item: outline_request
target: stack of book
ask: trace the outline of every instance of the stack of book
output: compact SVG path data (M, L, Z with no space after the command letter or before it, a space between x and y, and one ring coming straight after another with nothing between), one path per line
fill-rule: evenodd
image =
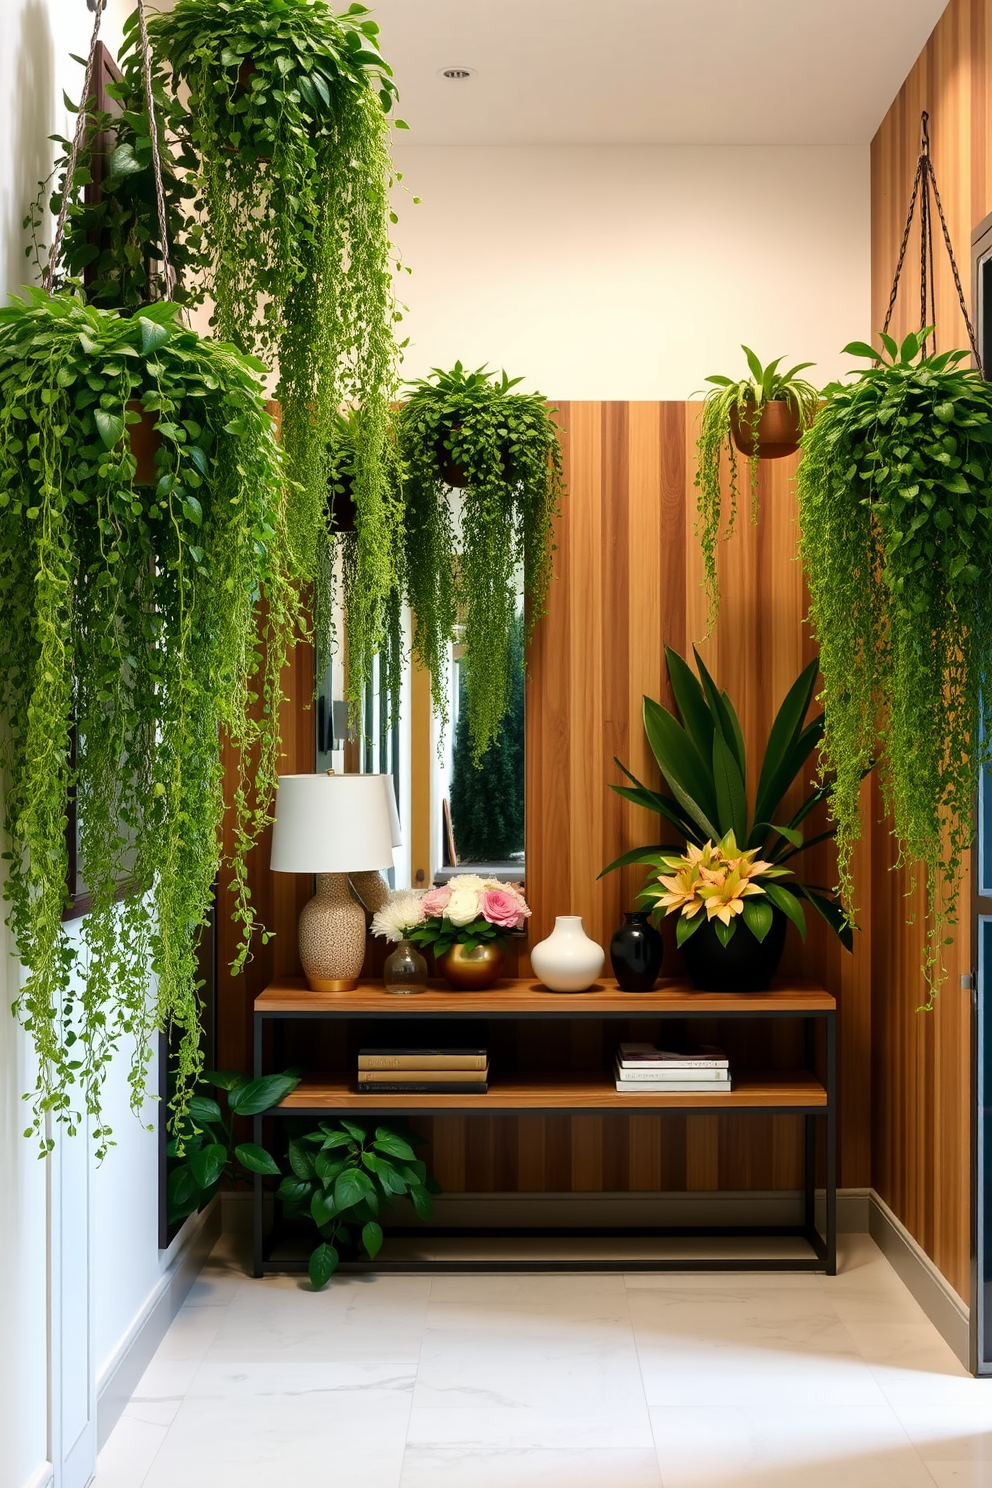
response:
M358 1091L367 1094L486 1094L488 1087L488 1057L485 1049L366 1048L359 1051L358 1068Z
M704 1094L730 1091L732 1087L728 1059L723 1050L710 1045L697 1045L678 1050L669 1050L644 1043L623 1043L619 1046L615 1070L617 1091L626 1094L651 1092Z

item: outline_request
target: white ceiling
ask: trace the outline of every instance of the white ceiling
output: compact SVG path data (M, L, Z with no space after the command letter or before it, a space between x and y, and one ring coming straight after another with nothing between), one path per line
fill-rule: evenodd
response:
M853 144L869 142L946 5L948 0L366 0L382 28L382 50L394 69L400 92L399 114L410 124L410 144ZM449 82L438 74L449 65L477 69L467 82Z

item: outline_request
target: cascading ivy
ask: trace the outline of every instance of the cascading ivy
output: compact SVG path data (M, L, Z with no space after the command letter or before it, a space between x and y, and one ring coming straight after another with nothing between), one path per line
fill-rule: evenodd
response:
M470 733L476 764L497 738L510 701L513 671L511 639L518 602L519 571L529 603L528 639L544 610L551 571L553 525L563 491L562 455L556 425L542 395L510 392L520 380L480 369L467 373L459 361L449 373L435 368L430 378L416 381L398 416L399 446L405 469L406 522L405 537L406 592L414 615L414 654L430 672L434 707L443 721L447 719L448 649L460 624ZM448 482L455 477L464 490L457 519Z
M884 802L892 816L900 863L922 863L926 872L930 921L925 976L931 1000L943 976L940 960L946 926L954 924L963 858L972 838L972 807L980 772L992 756L988 724L992 661L992 611L987 578L992 569L992 390L977 370L961 366L965 351L918 356L929 330L898 343L883 334L886 356L859 342L844 350L873 360L851 385L833 385L804 443L798 476L802 555L811 592L811 618L820 649L825 725L820 768L835 776L830 808L837 825L841 887L849 903L851 850L860 834L859 796L862 773L877 754Z
M291 482L290 534L300 573L316 583L315 618L318 632L329 623L329 596L323 583L330 438L337 409L353 405L360 437L354 475L356 586L348 694L357 708L373 658L382 647L389 597L395 591L395 514L385 453L390 404L395 385L394 318L388 192L391 176L386 113L395 101L395 87L377 44L377 27L360 4L337 17L322 0L179 0L174 9L149 23L153 47L173 93L188 88L188 130L199 165L197 181L212 257L209 284L219 334L278 366L283 436Z
M35 1045L40 1063L30 1132L43 1133L49 1115L75 1132L84 1111L92 1118L98 1152L112 1141L101 1107L102 1078L124 1038L130 1040L132 1105L141 1108L153 1030L162 1027L181 1033L174 1114L182 1116L201 1065L196 943L220 864L220 825L224 810L221 729L245 762L236 790L232 887L246 945L252 922L243 856L268 816L278 753L279 672L298 618L282 492L282 458L262 396L262 367L230 346L204 340L178 323L175 305L159 304L130 318L31 290L0 313L0 712L0 765L4 770L10 922L27 976L15 1006ZM60 919L67 900L67 805L74 790L79 818L79 868L93 907L73 939ZM156 484L138 486L126 429L140 418L135 401L157 420Z

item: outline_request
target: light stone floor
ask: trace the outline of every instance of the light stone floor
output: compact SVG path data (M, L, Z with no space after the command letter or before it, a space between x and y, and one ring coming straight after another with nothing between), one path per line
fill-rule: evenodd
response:
M253 1281L219 1248L189 1296L100 1457L97 1488L610 1488L992 1488L992 1382L969 1377L869 1239L844 1237L840 1276L655 1274L367 1276L336 1279L318 1296L294 1276Z

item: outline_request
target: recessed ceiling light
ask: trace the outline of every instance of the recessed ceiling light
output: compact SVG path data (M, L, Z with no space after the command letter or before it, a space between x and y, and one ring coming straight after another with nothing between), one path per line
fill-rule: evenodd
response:
M457 66L442 68L439 75L448 80L455 81L464 81L477 74L476 70L472 68Z

